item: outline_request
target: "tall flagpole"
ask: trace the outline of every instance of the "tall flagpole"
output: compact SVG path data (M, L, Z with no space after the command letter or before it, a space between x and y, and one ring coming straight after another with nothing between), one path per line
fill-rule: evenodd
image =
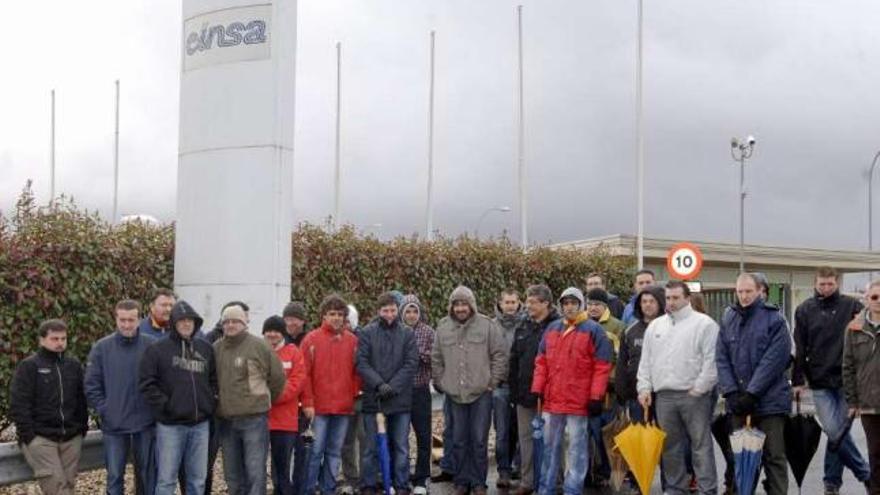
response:
M643 0L637 0L637 55L636 78L636 122L637 190L638 214L637 227L637 262L639 271L644 268L644 166L644 152L643 91L642 75L643 67Z
M120 98L120 82L117 78L115 82L115 120L114 143L114 181L113 202L113 206L111 223L115 223L118 219L118 206L119 172L119 137L120 139L119 126Z
M336 95L336 111L335 134L335 168L334 191L334 212L332 220L333 231L335 231L339 223L340 216L341 194L341 160L340 155L341 113L341 42L336 42L336 49L337 62Z
M521 233L521 241L523 250L527 249L528 245L527 226L527 209L526 168L524 154L524 97L523 68L523 36L522 13L522 5L517 6L518 24L518 136L518 167Z
M435 31L430 31L430 65L429 88L428 119L428 162L427 195L426 218L426 240L431 241L434 239L433 219L433 153L434 141L433 137L434 125L434 105L435 59Z
M50 203L54 201L55 197L55 170L56 166L55 159L56 155L55 142L55 130L56 126L55 107L55 90L51 89L50 112Z

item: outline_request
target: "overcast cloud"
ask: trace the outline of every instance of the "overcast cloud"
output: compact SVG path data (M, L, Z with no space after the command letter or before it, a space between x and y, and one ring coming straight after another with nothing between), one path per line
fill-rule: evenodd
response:
M765 1L645 0L646 233L650 236L728 241L738 240L738 170L729 156L729 137L753 133L759 140L754 156L747 164L747 243L856 249L866 248L866 171L880 144L880 3L869 1ZM488 215L481 232L519 237L516 164L516 1L300 0L298 21L297 102L294 196L296 220L319 222L333 211L335 41L343 42L343 220L361 226L382 223L381 237L423 231L426 185L428 32L437 30L435 226L448 236L473 229L485 208L509 204L513 211ZM57 188L87 207L109 214L112 200L113 79L122 80L121 213L147 213L172 221L175 209L181 14L180 0L94 0L87 2L3 2L4 37L0 50L4 76L0 82L0 209L9 208L26 180L32 177L39 198L48 198L48 94L51 87L58 89ZM635 0L524 0L526 118L530 237L540 242L569 240L636 230L635 144Z

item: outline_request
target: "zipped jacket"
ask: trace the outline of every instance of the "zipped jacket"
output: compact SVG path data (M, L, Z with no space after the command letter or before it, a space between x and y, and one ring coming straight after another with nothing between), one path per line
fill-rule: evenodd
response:
M852 407L858 407L862 414L880 414L880 351L878 343L878 333L880 325L867 321L867 311L850 325L845 336L843 363L843 382L847 403Z
M56 442L68 441L78 435L84 435L87 430L88 413L83 386L83 370L79 361L62 353L55 353L41 347L36 353L18 364L12 381L9 414L16 427L19 443L28 445L37 435Z

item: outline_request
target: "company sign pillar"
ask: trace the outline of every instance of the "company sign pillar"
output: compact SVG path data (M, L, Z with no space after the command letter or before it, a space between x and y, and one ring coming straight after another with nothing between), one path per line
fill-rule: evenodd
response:
M292 209L292 190L296 1L283 0L267 3L227 0L183 0L183 24L175 267L174 282L176 292L194 306L210 325L219 317L220 307L229 300L242 300L250 306L251 332L259 333L263 317L278 313L290 297Z

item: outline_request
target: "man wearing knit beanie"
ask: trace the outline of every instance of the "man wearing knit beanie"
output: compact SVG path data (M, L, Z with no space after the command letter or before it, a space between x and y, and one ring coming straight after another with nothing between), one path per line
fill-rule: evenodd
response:
M287 343L292 343L299 346L306 333L306 311L303 303L298 301L292 301L285 306L282 313L283 321L286 327L284 337Z

